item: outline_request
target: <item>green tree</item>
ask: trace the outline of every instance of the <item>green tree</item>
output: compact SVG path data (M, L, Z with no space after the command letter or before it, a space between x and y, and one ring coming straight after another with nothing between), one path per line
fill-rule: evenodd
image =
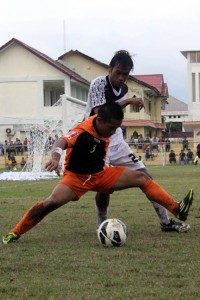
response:
M182 123L180 122L167 122L166 125L166 132L181 132L182 130Z

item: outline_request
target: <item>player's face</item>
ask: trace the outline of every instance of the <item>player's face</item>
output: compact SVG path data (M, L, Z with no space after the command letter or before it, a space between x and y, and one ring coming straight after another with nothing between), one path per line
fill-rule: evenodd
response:
M108 122L106 122L99 118L98 121L97 126L98 130L102 137L107 138L108 138L114 134L117 128L121 126L122 122L122 120L118 121L120 120L114 120L112 119Z
M130 68L125 67L118 65L117 65L112 68L109 68L109 72L110 80L113 86L117 87L121 87L122 84L125 83L128 77L130 72Z

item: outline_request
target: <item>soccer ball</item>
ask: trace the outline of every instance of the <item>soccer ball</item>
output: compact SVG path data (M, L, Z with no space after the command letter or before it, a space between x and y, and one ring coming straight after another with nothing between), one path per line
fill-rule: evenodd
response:
M97 231L97 235L100 243L101 244L105 246L110 246L119 247L126 243L126 226L123 222L118 219L112 218L114 219L108 219L101 223Z

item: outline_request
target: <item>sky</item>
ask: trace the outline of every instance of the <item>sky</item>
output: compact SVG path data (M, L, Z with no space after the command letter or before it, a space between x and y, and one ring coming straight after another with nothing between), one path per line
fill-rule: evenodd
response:
M116 51L124 49L130 52L134 60L134 68L133 75L162 74L168 86L169 94L178 99L187 103L188 99L187 61L180 51L193 50L200 50L200 0L185 1L181 0L114 0L58 0L54 1L40 0L5 0L1 0L0 37L0 46L15 38L55 59L70 50L77 50L102 62L108 64Z

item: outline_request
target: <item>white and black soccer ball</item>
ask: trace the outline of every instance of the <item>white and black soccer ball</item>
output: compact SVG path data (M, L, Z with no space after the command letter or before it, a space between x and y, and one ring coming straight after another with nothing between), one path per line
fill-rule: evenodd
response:
M110 246L119 247L125 244L127 235L126 232L126 225L121 221L118 219L114 218L112 219L108 219L101 223L97 231L97 235L100 243L101 244L105 246Z

